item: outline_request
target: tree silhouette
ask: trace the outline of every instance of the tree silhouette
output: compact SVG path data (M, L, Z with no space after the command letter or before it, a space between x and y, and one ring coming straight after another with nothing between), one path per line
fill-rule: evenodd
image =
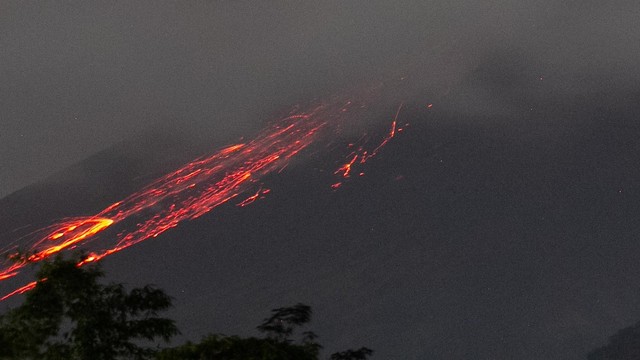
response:
M279 341L269 338L258 338L254 337L244 338L237 336L229 336L217 334L215 335L209 335L196 344L190 342L174 348L161 350L156 357L160 360L197 360L204 359L227 360L318 360L318 349L305 346L304 344L295 344Z
M97 281L104 274L96 264L78 267L79 258L65 259L58 257L50 262L44 262L37 274L37 284L33 290L27 293L23 304L0 317L0 358L7 359L93 359L97 360L125 358L144 359L150 358L155 354L155 349L141 345L141 339L150 342L160 338L167 341L178 332L173 320L158 317L158 313L171 308L171 298L161 290L148 286L127 291L122 284L103 285Z
M24 303L0 316L0 359L83 359L99 360L122 359L196 360L205 359L228 360L318 360L322 347L317 341L318 336L313 331L301 331L311 320L312 311L310 306L299 303L293 306L274 309L257 329L265 334L265 338L231 336L215 334L204 337L199 343L188 342L183 345L158 351L157 340L169 341L171 337L179 333L173 320L159 317L159 313L171 307L171 298L161 290L148 286L127 291L122 284L102 284L98 281L104 274L96 264L78 267L81 256L66 260L58 256L52 261L44 261L37 273L37 286L26 294ZM364 347L357 350L348 350L331 355L330 360L365 360L373 351Z
M294 306L290 307L277 308L272 310L272 316L264 320L262 324L256 328L265 334L269 337L279 341L290 341L289 338L292 334L295 327L302 326L310 321L312 312L310 306L299 303ZM305 333L313 339L316 337L314 333Z
M332 360L366 360L369 356L373 354L373 350L363 347L357 350L348 350L332 354L330 358Z
M292 337L297 330L310 322L312 313L310 306L299 303L293 306L273 309L271 316L267 318L256 328L261 332L266 334L265 338L229 336L217 334L205 337L200 342L195 344L190 342L174 348L162 350L156 357L160 360L195 360L204 359L227 360L318 360L322 346L316 342L317 335L310 331L302 332L300 340L296 342ZM374 351L364 347L357 350L349 350L331 355L330 360L366 360Z

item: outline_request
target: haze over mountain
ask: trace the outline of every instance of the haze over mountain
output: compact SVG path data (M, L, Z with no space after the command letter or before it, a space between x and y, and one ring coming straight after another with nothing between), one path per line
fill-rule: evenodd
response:
M320 2L207 1L178 3L170 1L40 3L8 0L0 3L0 65L0 197L45 178L136 133L143 134L156 126L182 129L195 137L256 131L264 115L283 105L329 94L350 85L404 76L439 96L488 62L508 66L513 70L531 69L534 77L570 76L576 80L564 84L564 93L579 95L636 88L640 75L637 70L640 51L640 8L636 0L597 1L589 0L494 0L481 2L429 0L408 0L398 3L385 0L354 1L328 0ZM499 95L470 91L468 101L501 101ZM521 52L516 64L510 64L510 52Z

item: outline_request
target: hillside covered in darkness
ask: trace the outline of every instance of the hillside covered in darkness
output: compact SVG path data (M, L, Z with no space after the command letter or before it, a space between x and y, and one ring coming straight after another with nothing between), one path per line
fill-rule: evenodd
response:
M333 191L334 171L343 155L339 150L306 153L280 173L267 176L263 182L271 191L267 197L241 209L232 202L102 261L109 278L136 286L154 282L176 299L172 313L187 340L213 332L247 334L270 308L298 302L310 304L315 310L313 327L329 351L361 344L375 349L374 358L441 359L478 358L581 359L616 330L640 320L637 260L640 200L637 181L640 176L638 143L640 107L632 100L638 93L587 93L569 97L562 90L566 80L510 75L503 67L479 67L461 85L436 100L431 111L404 111L400 117L411 124L364 167L365 176L352 178ZM168 135L145 137L148 147L126 141L89 158L41 183L23 189L0 200L0 232L4 240L26 225L37 226L62 217L91 214L129 194L155 178L210 149ZM482 102L477 93L501 99L500 103Z

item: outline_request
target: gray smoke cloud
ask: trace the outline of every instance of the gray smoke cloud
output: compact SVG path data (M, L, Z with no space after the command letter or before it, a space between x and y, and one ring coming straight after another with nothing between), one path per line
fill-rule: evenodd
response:
M437 1L324 1L320 2L272 1L132 2L1 2L0 7L0 153L0 197L51 174L125 138L157 128L185 131L190 136L204 138L222 133L240 135L255 128L269 112L302 99L336 91L355 84L407 76L407 86L417 95L442 96L465 80L480 66L489 66L496 77L485 85L476 85L458 99L462 115L486 111L486 100L509 113L510 108L491 87L541 77L561 79L553 89L559 97L632 89L638 81L637 63L640 52L639 4L635 1Z

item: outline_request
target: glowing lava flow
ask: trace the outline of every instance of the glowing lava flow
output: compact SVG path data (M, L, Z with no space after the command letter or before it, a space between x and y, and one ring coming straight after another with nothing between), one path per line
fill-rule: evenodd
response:
M62 225L63 227L39 242L38 245L45 241L62 240L57 245L49 246L42 250L28 256L27 261L33 262L38 261L58 252L70 246L80 242L110 226L114 221L107 218L89 218L70 221Z
M91 217L68 219L38 231L28 239L29 245L26 253L18 253L15 247L9 250L8 259L0 271L0 280L8 279L18 274L27 264L43 260L61 251L75 248L99 240L99 250L93 252L77 266L99 260L111 254L150 238L155 237L176 226L182 221L197 218L256 186L256 182L265 175L275 170L282 170L290 159L315 141L323 129L336 124L348 111L352 103L348 101L331 105L320 105L307 112L291 114L265 130L250 142L228 146L209 156L197 159L155 181L136 193L107 207ZM347 178L355 163L363 163L373 156L395 135L397 118L401 105L393 121L391 131L377 147L369 153L361 146L350 154L348 163L342 166L336 172ZM237 205L245 206L266 195L270 190L260 187L255 193ZM125 230L107 239L97 234L120 223ZM30 283L0 299L24 292L34 287L36 283Z
M78 218L65 221L46 228L39 231L38 233L48 233L37 241L32 245L29 254L12 254L10 257L11 265L0 272L0 281L9 278L18 274L20 268L24 267L28 262L37 262L65 249L83 241L109 227L114 221L107 218Z

